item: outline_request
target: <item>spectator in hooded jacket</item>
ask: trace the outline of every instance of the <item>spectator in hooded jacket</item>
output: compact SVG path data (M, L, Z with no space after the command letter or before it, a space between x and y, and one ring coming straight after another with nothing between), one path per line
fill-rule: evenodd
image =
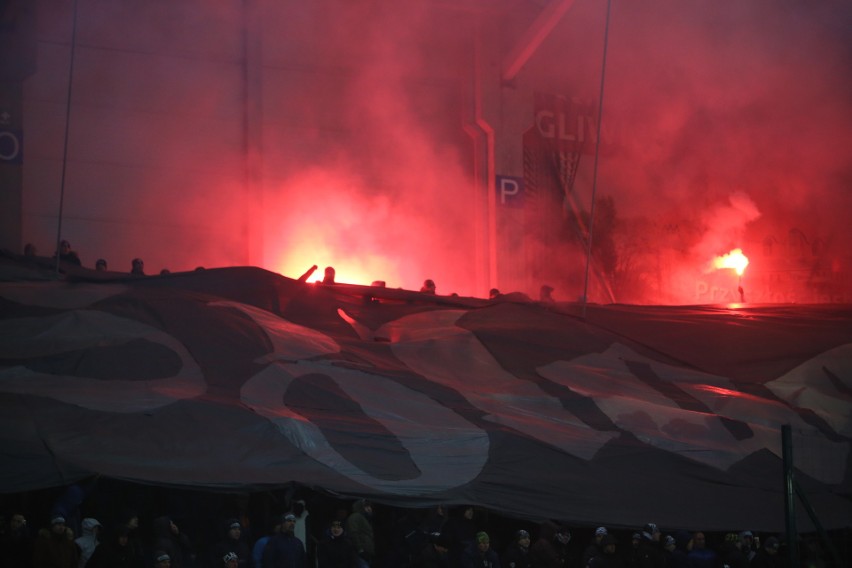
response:
M137 553L130 538L130 530L123 522L103 535L99 544L86 565L86 568L144 568L143 557Z
M372 505L367 499L360 499L353 504L352 508L352 512L347 518L345 525L347 537L355 549L358 556L358 564L360 568L367 568L374 559L375 553L374 532L373 534L372 518L373 512Z
M101 522L93 518L84 518L82 522L82 535L74 540L79 549L80 555L78 566L84 568L99 544L99 534L102 528Z

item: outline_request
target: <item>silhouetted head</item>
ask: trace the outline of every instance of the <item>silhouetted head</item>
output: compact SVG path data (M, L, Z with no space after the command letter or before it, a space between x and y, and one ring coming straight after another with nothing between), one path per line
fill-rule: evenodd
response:
M324 269L324 276L322 282L325 284L335 284L335 279L336 273L334 267L329 266Z

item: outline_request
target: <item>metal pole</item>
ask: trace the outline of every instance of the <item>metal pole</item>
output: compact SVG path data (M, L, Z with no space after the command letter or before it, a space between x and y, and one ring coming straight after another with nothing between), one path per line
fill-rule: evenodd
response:
M77 0L74 0L72 7L72 31L70 51L70 59L66 106L66 119L62 165L60 187L60 193L57 228L56 243L56 254L55 271L57 276L59 275L60 261L60 256L59 252L61 239L64 202L64 196L67 162L71 107L73 76L75 55L77 20Z
M796 526L795 503L795 485L793 467L793 455L791 425L782 425L782 454L784 469L786 534L789 562L789 566L793 567L798 566L798 535Z
M793 483L796 494L801 502L814 525L821 539L828 549L833 559L836 566L841 566L842 564L838 551L829 537L805 493L798 482L794 478Z
M607 0L607 5L605 23L602 61L601 76L599 95L599 107L595 153L593 172L592 191L588 232L587 247L587 253L582 304L582 316L585 320L588 300L588 288L592 249L594 220L600 146L601 142L601 126L603 119L603 108L606 64L611 6L611 0Z

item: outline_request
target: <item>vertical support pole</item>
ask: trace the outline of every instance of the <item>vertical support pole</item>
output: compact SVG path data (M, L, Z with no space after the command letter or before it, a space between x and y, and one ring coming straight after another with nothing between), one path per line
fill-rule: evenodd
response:
M261 0L243 0L243 123L244 195L243 227L245 246L245 257L243 262L247 265L265 267L264 259L266 220L264 212L263 155L263 26Z
M55 275L59 278L60 270L60 257L59 253L62 236L62 228L64 204L70 130L70 124L72 105L72 89L73 85L77 27L77 0L74 0L72 6L72 27L70 51L70 57L68 81L66 99L66 109L62 164L60 184L60 190L57 219L57 228L55 254Z
M497 285L496 186L495 132L493 128L485 117L485 104L482 84L485 67L482 57L484 37L481 18L477 16L474 25L472 41L472 77L466 99L470 101L470 106L464 117L464 131L472 137L474 148L474 173L475 199L474 203L475 233L475 284L477 290L486 290Z
M608 41L611 12L611 0L607 0L604 30L602 58L597 127L597 135L593 171L592 190L590 208L584 280L582 303L582 317L585 321L588 302L589 275L591 266L595 215L600 150L603 116L604 93L607 59Z
M795 503L795 487L793 467L793 456L791 426L788 424L782 426L782 454L784 469L785 495L785 506L786 536L788 552L789 566L798 566L798 536L796 526Z

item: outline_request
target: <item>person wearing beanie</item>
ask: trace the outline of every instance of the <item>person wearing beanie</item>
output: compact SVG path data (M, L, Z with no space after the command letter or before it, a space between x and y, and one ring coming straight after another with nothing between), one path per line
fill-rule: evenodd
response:
M662 551L666 568L668 568L674 564L674 553L676 550L676 539L671 535L665 535L661 540Z
M306 568L306 553L304 545L301 540L296 537L294 533L296 522L296 515L289 513L283 516L282 528L281 532L272 536L265 548L262 557L263 568Z
M602 526L597 528L590 543L586 548L583 554L581 565L582 568L584 568L588 565L590 560L602 552L601 542L604 536L608 535L608 529Z
M636 568L665 568L665 556L660 542L661 532L655 523L647 523L640 534L640 540L635 554Z
M529 532L525 530L518 530L515 534L513 540L506 549L501 560L501 564L503 568L531 568L530 551L531 540Z
M691 563L688 557L688 553L692 546L692 537L689 532L680 529L673 534L675 545L674 549L667 558L668 563L666 568L691 568Z
M232 552L237 555L238 568L247 568L249 565L249 559L251 554L249 543L243 538L242 523L236 518L231 518L225 521L223 528L225 534L224 538L213 547L212 555L211 566L215 566L217 561L220 561L227 553Z
M629 552L629 556L628 565L634 567L638 565L639 551L640 545L642 540L642 536L640 532L634 532L631 538L631 544Z
M318 568L356 568L357 564L357 556L356 551L346 536L342 521L338 518L333 518L324 532L322 537L317 544L317 556Z
M500 561L498 555L490 548L490 537L486 532L481 531L475 534L475 546L467 549L462 557L462 568L500 568Z
M602 536L599 544L600 552L588 561L588 568L625 568L625 560L620 556L616 555L616 540L612 535L608 534Z

